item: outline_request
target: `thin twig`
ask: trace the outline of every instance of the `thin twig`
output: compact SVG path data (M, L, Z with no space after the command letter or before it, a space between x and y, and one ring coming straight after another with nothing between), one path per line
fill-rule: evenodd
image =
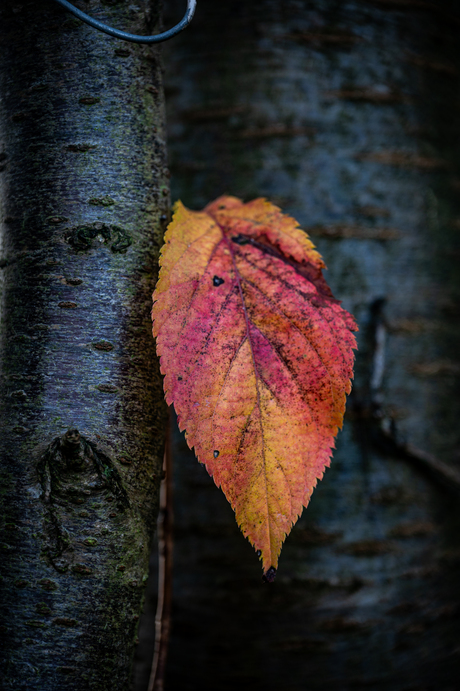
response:
M456 492L460 492L460 472L455 468L447 464L424 450L402 440L399 440L395 420L385 415L382 405L382 386L384 374L385 354L387 328L384 315L385 299L379 298L372 303L371 308L372 321L371 326L371 335L373 343L372 366L370 374L369 393L370 404L361 408L360 413L372 425L372 432L371 439L392 454L413 462L419 467L429 472L431 476L449 490Z
M163 468L164 474L160 491L160 507L158 525L158 548L159 556L158 599L155 621L155 645L151 673L148 686L148 691L164 691L165 672L171 622L172 584L173 530L172 481L171 426L170 419L167 428Z
M440 460L433 455L409 443L399 445L392 435L384 432L380 430L394 446L394 450L402 457L413 462L427 470L437 480L450 490L456 492L460 492L460 474L458 470Z

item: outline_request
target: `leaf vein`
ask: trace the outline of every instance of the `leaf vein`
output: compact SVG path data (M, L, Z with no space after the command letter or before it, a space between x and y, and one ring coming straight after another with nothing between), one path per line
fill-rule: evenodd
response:
M320 320L326 323L328 330L335 339L334 333L330 325L330 321L322 311L311 303L310 299L312 295L305 293L294 286L290 283L282 279L281 277L270 272L268 268L250 261L246 255L237 251L238 255L252 267L258 271L263 271L271 279L296 293L308 301L311 307L317 314ZM343 365L348 369L347 367L341 342L337 339L336 341L340 352ZM246 277L244 280L250 282Z
M247 279L243 279L248 283L264 297L273 307L278 313L285 317L294 330L305 340L317 356L326 373L329 380L332 399L335 404L335 398L333 384L333 380L330 371L323 358L307 334L303 333L286 313L277 305L255 284ZM263 334L269 343L270 342L267 336Z

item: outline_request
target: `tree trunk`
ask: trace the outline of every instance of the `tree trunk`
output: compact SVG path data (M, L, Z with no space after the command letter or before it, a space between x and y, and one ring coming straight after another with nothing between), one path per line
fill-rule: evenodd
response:
M1 402L2 590L0 601L2 612L2 689L37 691L128 689L158 500L164 442L165 408L151 331L150 308L159 248L168 212L169 192L165 159L163 100L158 50L117 41L79 22L53 2L10 2L0 8L0 51L1 280ZM135 33L152 33L158 23L159 2L93 2L87 3L87 10L105 22Z
M458 532L460 518L458 497L416 466L429 453L458 471L460 440L458 386L460 363L458 358L460 289L458 266L460 139L458 127L459 36L458 2L258 0L254 2L200 0L193 27L167 49L166 87L173 198L196 210L224 192L247 199L265 195L291 213L313 237L329 268L326 276L337 298L358 318L360 328L355 387L333 459L310 504L284 546L275 583L263 586L256 555L240 534L225 499L178 436L175 443L175 534L173 627L166 688L170 691L220 690L291 691L370 688L391 691L458 690L459 654L458 584L460 559ZM178 0L166 6L178 12Z

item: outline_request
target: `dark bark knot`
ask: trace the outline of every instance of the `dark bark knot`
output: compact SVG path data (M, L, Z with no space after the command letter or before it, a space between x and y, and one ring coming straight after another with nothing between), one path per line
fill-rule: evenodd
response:
M132 243L130 235L123 229L117 226L100 223L91 223L93 224L82 225L68 231L65 236L66 241L76 250L81 251L88 251L98 244L97 240L105 245L110 244L111 251L117 253L125 253Z
M92 571L82 564L88 547L94 548L97 544L97 538L91 537L81 540L82 533L99 534L101 525L109 523L115 516L119 521L130 504L120 476L111 459L92 442L80 435L78 429L70 429L61 437L55 438L47 448L37 463L37 472L42 491L41 498L44 508L43 550L50 564L60 572L66 572L70 567L73 572L88 575Z

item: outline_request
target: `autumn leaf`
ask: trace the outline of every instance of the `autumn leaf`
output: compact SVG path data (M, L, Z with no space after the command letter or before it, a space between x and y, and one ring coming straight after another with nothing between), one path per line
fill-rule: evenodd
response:
M177 203L173 220L166 231L159 280L154 293L153 320L167 403L175 405L180 429L185 430L188 444L223 491L234 510L239 527L261 556L266 581L274 578L283 541L301 513L330 460L335 435L342 424L346 397L351 387L355 321L334 298L322 275L323 261L299 223L262 198L245 204L233 197L224 196L209 205L201 212L194 212Z

